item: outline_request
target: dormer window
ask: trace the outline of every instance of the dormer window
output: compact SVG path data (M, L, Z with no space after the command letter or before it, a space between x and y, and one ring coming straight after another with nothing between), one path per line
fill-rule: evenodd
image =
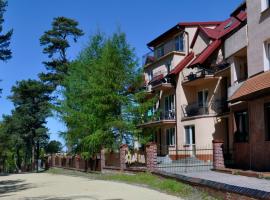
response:
M261 0L261 12L263 12L269 8L270 6L270 0Z
M175 36L175 51L179 51L183 52L184 50L184 38L182 33L180 36L179 34L176 38Z
M164 56L164 45L162 45L158 47L157 46L156 53L157 58L159 58L163 56Z

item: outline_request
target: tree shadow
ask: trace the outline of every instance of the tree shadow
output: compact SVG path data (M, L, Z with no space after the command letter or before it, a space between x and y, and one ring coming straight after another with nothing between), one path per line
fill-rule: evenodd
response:
M76 196L62 197L50 197L46 196L32 197L25 198L22 200L69 200L84 199L95 200L99 200L98 198L94 196L84 195L74 195ZM119 198L115 198L113 199L103 199L106 200L124 200Z
M24 183L26 181L22 180L18 179L19 180L10 180L0 181L0 198L6 196L8 196L8 193L11 193L20 191L25 190L33 187L30 186L30 184Z

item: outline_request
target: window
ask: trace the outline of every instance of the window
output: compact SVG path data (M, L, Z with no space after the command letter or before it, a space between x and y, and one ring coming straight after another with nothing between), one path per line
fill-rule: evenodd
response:
M152 70L148 72L148 77L149 81L151 81L153 77L153 71Z
M263 12L269 8L270 4L270 0L261 0L261 12Z
M249 138L249 128L248 115L248 111L240 111L242 112L237 112L234 114L235 116L236 129L235 136L235 142L248 142Z
M166 129L167 143L167 145L174 146L175 144L175 128L168 128L170 129Z
M195 127L193 126L185 126L185 143L188 145L195 145Z
M265 104L264 108L264 112L265 128L265 140L270 141L270 103L266 103L268 104Z
M166 96L165 99L165 119L174 119L175 117L175 106L174 95L168 95L170 96Z
M202 90L204 91L199 91L198 94L198 105L200 108L207 107L208 107L208 101L207 103L208 95L208 90Z
M184 49L184 39L183 34L180 35L175 38L175 51L182 51L183 53Z
M270 68L270 41L266 41L264 44L264 71L268 71Z
M156 52L157 58L163 57L161 56L164 56L164 46L163 45L158 47L157 48Z

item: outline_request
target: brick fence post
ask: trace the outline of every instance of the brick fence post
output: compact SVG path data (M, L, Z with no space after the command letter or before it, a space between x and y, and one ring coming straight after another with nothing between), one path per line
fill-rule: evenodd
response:
M102 148L100 154L100 170L103 171L106 165L105 150L106 149Z
M128 145L126 144L122 144L120 147L120 167L121 171L124 171L126 169L126 165L125 158L128 151Z
M157 147L156 143L152 142L151 142L146 145L146 165L148 170L151 171L155 171L157 167Z
M54 153L51 157L51 167L55 167L55 156Z
M223 147L224 142L219 140L213 140L213 165L214 169L225 168L224 160Z

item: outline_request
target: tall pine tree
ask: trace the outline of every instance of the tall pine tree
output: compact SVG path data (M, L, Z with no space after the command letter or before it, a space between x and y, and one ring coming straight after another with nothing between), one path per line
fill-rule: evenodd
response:
M82 30L78 28L78 22L72 19L64 17L58 17L53 19L52 25L51 29L47 31L41 36L40 41L41 46L44 46L43 53L48 55L48 57L52 59L43 63L48 71L49 72L39 74L40 79L45 82L49 84L55 88L63 85L63 80L66 75L68 71L68 67L69 61L67 55L67 50L70 46L72 40L77 43L77 39L84 34Z
M13 31L11 30L4 34L1 32L3 32L4 14L5 10L6 12L7 3L8 2L4 0L0 0L0 60L5 61L11 58L12 57L12 53L9 47L10 46L10 42Z

